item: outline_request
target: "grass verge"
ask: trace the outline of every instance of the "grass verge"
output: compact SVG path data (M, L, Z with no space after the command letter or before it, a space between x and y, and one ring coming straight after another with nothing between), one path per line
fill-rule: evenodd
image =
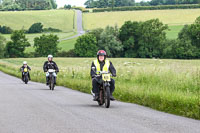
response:
M117 99L126 102L134 103L142 105L158 110L174 114L196 119L200 119L199 113L200 109L200 100L199 102L200 87L198 86L200 82L200 60L168 60L146 59L110 59L116 67L117 71L116 85L116 89L114 95ZM61 71L58 75L58 85L63 86L77 90L87 93L90 93L91 87L91 79L89 74L90 70L90 66L93 59L89 58L55 58L54 60L56 61ZM42 70L42 66L46 58L35 58L33 59L4 59L0 60L0 70L11 75L19 77L21 76L19 69L21 65L24 60L28 61L28 63L32 68L31 76L33 81L45 83L45 75Z

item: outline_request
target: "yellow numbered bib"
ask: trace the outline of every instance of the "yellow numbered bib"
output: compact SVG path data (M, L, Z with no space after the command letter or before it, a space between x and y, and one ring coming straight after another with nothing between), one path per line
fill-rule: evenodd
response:
M103 81L111 81L111 77L110 74L102 74L102 77Z
M28 72L28 69L26 68L24 68L24 72Z

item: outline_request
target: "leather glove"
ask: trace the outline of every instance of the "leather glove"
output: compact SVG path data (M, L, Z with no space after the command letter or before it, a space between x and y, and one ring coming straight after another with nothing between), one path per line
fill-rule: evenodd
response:
M113 78L114 77L118 76L116 74L112 74Z

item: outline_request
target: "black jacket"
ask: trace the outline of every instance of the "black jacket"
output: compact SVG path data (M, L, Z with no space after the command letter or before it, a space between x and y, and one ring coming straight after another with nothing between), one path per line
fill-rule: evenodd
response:
M44 73L45 71L46 73L49 69L53 69L57 71L55 72L59 72L59 70L56 63L53 61L48 62L50 61L46 61L43 66Z
M113 65L111 61L110 62L109 70L113 76L116 76L116 70ZM96 69L95 70L95 71L92 70L92 66L93 67L97 68L96 67L94 63L94 61L93 61L91 66L91 70L90 74L92 78L96 75L96 71L95 73ZM100 68L102 72L103 69L104 64L105 66L105 61L103 62L99 62L100 64Z
M20 69L21 72L23 72L25 67L23 65ZM27 69L30 71L32 69L28 66L27 65Z

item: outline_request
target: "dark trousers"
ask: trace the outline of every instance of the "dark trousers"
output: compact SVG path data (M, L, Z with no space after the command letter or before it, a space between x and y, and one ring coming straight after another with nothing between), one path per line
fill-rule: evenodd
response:
M101 84L102 81L100 79L94 78L93 77L92 82L93 90L92 88L93 93L98 94L99 92L99 87L102 83ZM112 79L111 78L110 87L111 94L114 92L115 88L115 81L116 80Z
M22 80L24 80L24 72L22 72ZM29 80L31 80L30 77L30 75L28 71L28 76Z

